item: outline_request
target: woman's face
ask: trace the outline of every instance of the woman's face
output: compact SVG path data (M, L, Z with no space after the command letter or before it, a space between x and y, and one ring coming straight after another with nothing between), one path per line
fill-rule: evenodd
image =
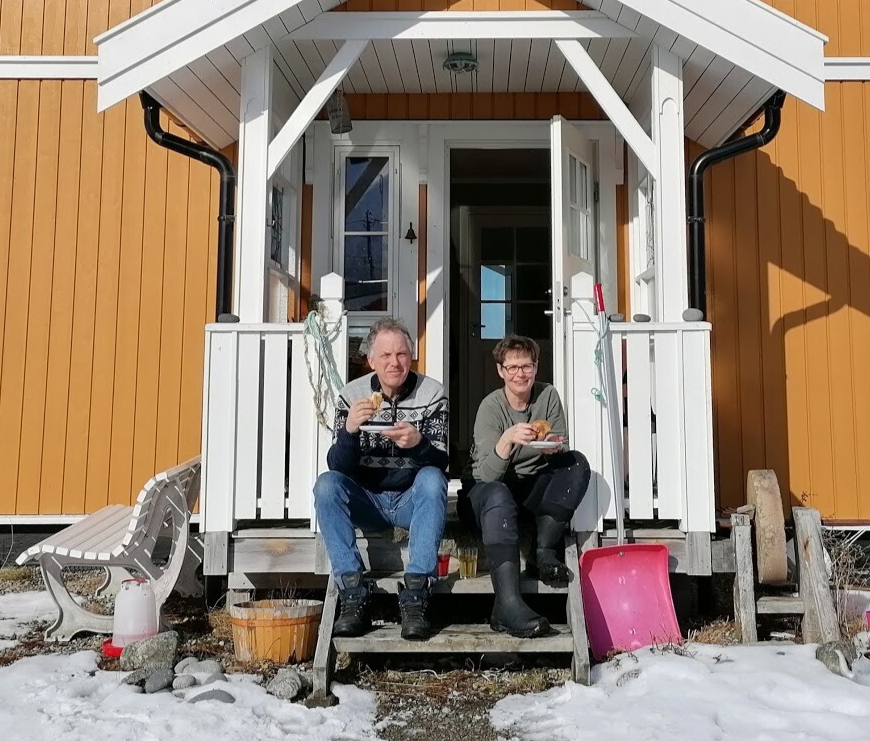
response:
M497 370L506 387L519 396L525 396L531 391L536 377L537 367L529 354L510 350L506 355L503 363L497 365Z

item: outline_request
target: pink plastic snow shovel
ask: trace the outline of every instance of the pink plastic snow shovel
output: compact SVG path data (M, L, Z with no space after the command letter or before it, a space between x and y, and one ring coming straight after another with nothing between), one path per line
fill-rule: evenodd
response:
M609 436L612 461L618 544L584 551L580 559L581 591L589 640L593 657L603 659L613 650L633 650L658 643L681 643L681 636L670 589L667 546L660 544L625 544L624 517L624 496L618 483L623 482L622 422L618 409L616 380L609 323L605 312L601 284L595 284L595 293L601 352L600 373L603 377L605 401L609 416Z

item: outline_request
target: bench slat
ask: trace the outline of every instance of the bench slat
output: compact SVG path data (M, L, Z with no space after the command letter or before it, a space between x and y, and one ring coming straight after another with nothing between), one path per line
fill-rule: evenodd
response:
M84 529L77 533L68 533L62 530L57 536L66 536L51 542L55 547L55 552L61 555L69 555L75 553L81 553L93 547L103 545L110 537L112 542L108 545L120 542L131 518L132 508L122 505L112 505L111 511L107 512L97 521L91 524L90 528ZM111 508L107 507L94 515Z

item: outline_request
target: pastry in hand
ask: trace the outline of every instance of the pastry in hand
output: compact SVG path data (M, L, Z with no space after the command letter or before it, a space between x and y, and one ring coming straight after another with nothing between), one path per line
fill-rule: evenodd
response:
M380 409L383 402L383 394L380 392L373 392L371 396L370 395L370 400L373 405L376 409Z
M545 420L537 420L530 423L536 434L536 440L541 441L545 439L550 433L552 428L549 422Z

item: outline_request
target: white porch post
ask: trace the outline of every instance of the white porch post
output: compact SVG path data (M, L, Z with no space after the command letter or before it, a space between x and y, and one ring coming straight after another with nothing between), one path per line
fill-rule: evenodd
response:
M272 108L272 84L273 64L271 47L267 46L242 59L239 154L239 203L236 228L234 305L236 313L243 323L256 323L264 321L266 313L266 249L269 176L268 167L268 150L271 137Z
M655 146L659 172L654 188L657 306L658 315L663 322L682 321L682 312L688 307L688 286L685 183L685 156L683 102L682 60L669 51L655 44L652 46L651 113L652 140Z

